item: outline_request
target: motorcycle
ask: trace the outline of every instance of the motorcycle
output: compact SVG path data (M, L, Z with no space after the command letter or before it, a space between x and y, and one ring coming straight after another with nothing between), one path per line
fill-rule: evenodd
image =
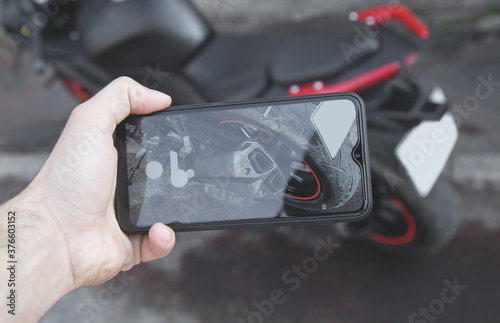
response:
M416 63L418 43L429 36L429 29L408 7L395 3L358 10L350 13L348 19L318 18L298 24L290 23L260 32L243 35L219 34L192 4L185 0L134 0L122 1L100 0L73 1L59 0L4 0L2 4L2 22L16 48L33 47L36 69L43 72L47 61L52 66L55 74L78 99L85 101L116 77L128 76L145 85L171 95L175 104L217 102L347 91L357 92L366 104L374 206L370 215L362 222L334 225L341 237L348 241L359 242L386 253L397 255L417 255L440 251L450 241L460 224L453 187L441 174L458 135L443 90L437 86L429 93L424 93L405 71Z

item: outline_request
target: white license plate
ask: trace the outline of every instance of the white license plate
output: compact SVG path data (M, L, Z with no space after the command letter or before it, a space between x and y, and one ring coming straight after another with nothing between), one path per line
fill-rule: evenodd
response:
M451 113L447 113L438 121L424 121L409 131L396 147L395 152L397 158L401 163L409 175L417 190L420 196L425 197L429 194L443 170L446 163L449 158L452 151L458 138L458 132L457 127Z

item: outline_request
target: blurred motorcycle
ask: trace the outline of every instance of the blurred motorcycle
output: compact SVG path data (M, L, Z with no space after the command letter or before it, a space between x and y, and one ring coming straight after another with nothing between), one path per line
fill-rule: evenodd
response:
M440 176L459 134L449 112L446 97L438 85L429 93L424 93L418 85L406 75L405 70L416 63L418 42L429 36L428 27L405 6L396 3L367 8L349 13L348 19L316 18L307 22L278 25L261 32L239 35L218 34L197 9L187 0L90 0L82 1L60 0L3 0L2 5L2 21L15 49L33 48L36 69L43 72L47 61L54 68L55 74L79 100L86 100L117 76L129 76L144 85L172 95L175 104L216 102L348 91L357 92L366 104L374 205L371 213L363 222L335 225L341 237L349 241L360 242L383 252L398 255L416 255L439 251L451 240L459 225L455 195L449 182Z

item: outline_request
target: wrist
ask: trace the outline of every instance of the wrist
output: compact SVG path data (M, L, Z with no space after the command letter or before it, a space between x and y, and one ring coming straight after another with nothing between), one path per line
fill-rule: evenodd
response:
M37 321L63 296L74 289L74 283L69 256L66 239L63 233L58 227L43 202L43 196L35 191L32 187L28 187L26 190L0 207L0 240L2 265L13 266L15 279L8 284L13 275L5 269L1 276L7 275L6 279L0 282L0 291L6 290L4 294L10 295L11 289L15 290L16 315L8 318L20 321ZM9 248L15 252L8 252Z

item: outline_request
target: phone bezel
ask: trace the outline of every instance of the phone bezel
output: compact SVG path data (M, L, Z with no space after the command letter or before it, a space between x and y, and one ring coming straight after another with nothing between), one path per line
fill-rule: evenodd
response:
M363 219L371 211L372 203L371 176L370 178L368 147L365 110L363 101L357 94L348 92L315 95L249 100L244 101L174 106L149 114L154 115L176 111L228 107L256 107L271 103L276 104L308 102L315 100L339 100L346 99L352 101L355 107L358 124L359 141L353 151L353 157L361 168L362 178L363 205L358 211L317 215L266 219L252 219L197 223L183 224L173 223L168 225L176 232L187 231L214 230L238 228L259 227L267 227L284 225L317 224L358 221ZM130 118L143 117L142 115L131 115L117 126L114 137L115 144L118 154L118 160L117 183L115 197L115 209L117 221L124 232L132 234L146 234L150 227L140 227L130 222L129 214L128 169L126 151L125 124ZM359 157L354 156L359 153Z

